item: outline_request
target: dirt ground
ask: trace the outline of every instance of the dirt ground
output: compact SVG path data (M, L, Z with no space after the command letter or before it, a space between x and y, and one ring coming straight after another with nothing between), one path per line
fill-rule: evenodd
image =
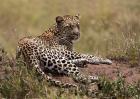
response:
M139 81L140 79L140 66L132 67L127 64L123 63L119 63L114 61L112 65L101 64L99 65L90 65L89 63L88 67L84 68L80 68L80 71L85 74L87 75L91 74L89 75L94 75L103 76L107 78L108 79L113 80L117 79L117 76L119 72L125 80L126 84L134 84L134 83ZM69 82L73 83L73 81L70 77L66 77L65 76L61 77L55 77L55 78L60 80L64 82Z
M90 75L103 76L109 79L111 80L109 81L117 79L118 72L120 73L125 80L127 84L134 84L136 82L140 81L140 66L138 66L132 67L127 64L123 63L119 63L114 61L112 65L101 64L99 65L90 65L90 64L85 68L79 68L82 73L86 75ZM74 82L72 79L72 78L65 76L55 76L57 75L53 76L54 78L62 81L63 82L75 83ZM0 79L4 79L4 76L2 75L5 75L4 68L1 67L4 67L0 65Z

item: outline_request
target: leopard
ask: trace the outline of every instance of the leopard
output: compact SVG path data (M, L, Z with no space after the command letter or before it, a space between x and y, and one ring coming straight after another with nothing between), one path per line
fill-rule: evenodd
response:
M75 81L83 83L89 83L98 81L98 77L94 76L91 76L87 77L84 75L80 73L80 72L78 68L80 66L76 64L80 64L82 63L89 64L101 64L99 63L106 64L112 64L112 63L109 59L105 59L101 58L91 55L85 54L81 54L77 52L73 51L70 51L60 47L56 47L48 48L44 47L44 45L40 45L39 43L34 42L34 40L30 39L26 39L28 40L21 45L21 50L25 50L24 51L23 55L26 55L26 59L28 59L28 66L32 66L35 67L38 72L46 78L47 78L47 81L52 83L57 86L66 87L74 87L77 85L73 85L68 83L64 84L59 81L55 81L55 80L46 75L45 70L46 72L46 69L52 72L53 73L58 73L63 74L69 76L71 76Z
M78 86L74 84L66 83L56 80L51 77L47 75L46 70L51 72L54 73L63 74L72 77L76 82L83 83L91 83L96 82L99 80L98 76L90 76L92 75L87 76L83 74L79 71L79 67L83 67L83 64L108 64L108 65L112 64L112 61L108 59L99 57L92 55L79 53L75 51L73 51L73 41L79 39L80 35L79 17L77 16L66 15L64 16L57 16L56 19L56 23L53 27L49 28L46 32L39 36L35 37L26 37L21 39L18 43L16 58L18 59L22 54L24 60L28 67L34 67L37 71L40 74L49 82L56 86L69 88L70 87L78 88Z
M71 15L64 15L63 17L61 16L57 16L55 19L56 23L50 27L50 28L40 35L35 37L30 36L28 37L23 37L23 38L19 40L18 44L22 43L22 42L27 40L28 39L33 39L34 41L44 45L46 47L53 47L60 46L61 44L61 48L63 45L63 49L64 48L71 51L73 50L73 42L78 39L79 39L80 35L80 17L79 19L80 15L78 14L73 16ZM20 47L17 47L17 56L20 56Z

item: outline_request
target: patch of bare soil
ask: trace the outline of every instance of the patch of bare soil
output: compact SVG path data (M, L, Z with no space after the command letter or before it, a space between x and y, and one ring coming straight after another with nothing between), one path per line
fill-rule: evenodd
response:
M118 78L118 73L120 73L125 80L126 83L129 84L134 84L134 83L139 81L140 79L140 66L132 67L127 64L115 62L114 61L112 65L101 64L99 65L90 65L89 63L88 67L84 68L79 68L83 74L88 75L94 75L103 76L107 78L108 79L110 79L110 81L114 80ZM61 77L55 77L55 79L58 79L62 81L63 82L69 82L73 83L73 80L69 77L62 76L64 77L59 76Z

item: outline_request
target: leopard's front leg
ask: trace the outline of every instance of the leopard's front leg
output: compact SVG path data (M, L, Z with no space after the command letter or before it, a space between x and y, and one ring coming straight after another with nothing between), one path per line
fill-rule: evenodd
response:
M93 57L91 58L82 58L70 60L69 61L79 67L86 67L84 66L88 64L92 64L99 65L100 63L104 64L108 64L109 65L113 63L108 59L104 59L97 57Z
M99 57L87 54L81 54L77 52L71 51L66 51L68 50L62 51L60 50L59 54L65 56L67 59L71 60L75 60L80 59L78 61L81 59L84 60L82 59L86 60L86 65L87 63L90 64L108 64L108 65L112 64L112 61L106 58ZM77 63L78 63L78 62L74 62Z
M91 55L82 54L81 56L87 59L88 63L91 64L104 64L111 65L112 63L112 61L106 58L99 57Z
M86 60L86 63L91 64L96 64L94 65L103 64L111 65L112 63L112 61L106 58L99 57L91 55L85 54L81 54L76 52L72 52L71 57L73 59L82 59Z

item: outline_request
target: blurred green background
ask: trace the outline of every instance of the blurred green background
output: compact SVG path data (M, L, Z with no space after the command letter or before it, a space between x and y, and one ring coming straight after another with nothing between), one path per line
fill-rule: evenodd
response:
M90 53L105 55L110 54L113 49L125 49L132 46L129 46L134 43L138 43L139 45L140 39L139 41L140 31L140 0L1 0L0 3L0 44L5 47L8 52L12 55L15 55L16 46L19 39L25 36L33 35L37 35L41 34L46 30L52 25L53 25L55 21L55 17L59 15L67 15L65 14L75 15L79 13L81 17L80 21L81 27L81 36L80 40L76 42L75 47L75 49L79 51L79 52Z

